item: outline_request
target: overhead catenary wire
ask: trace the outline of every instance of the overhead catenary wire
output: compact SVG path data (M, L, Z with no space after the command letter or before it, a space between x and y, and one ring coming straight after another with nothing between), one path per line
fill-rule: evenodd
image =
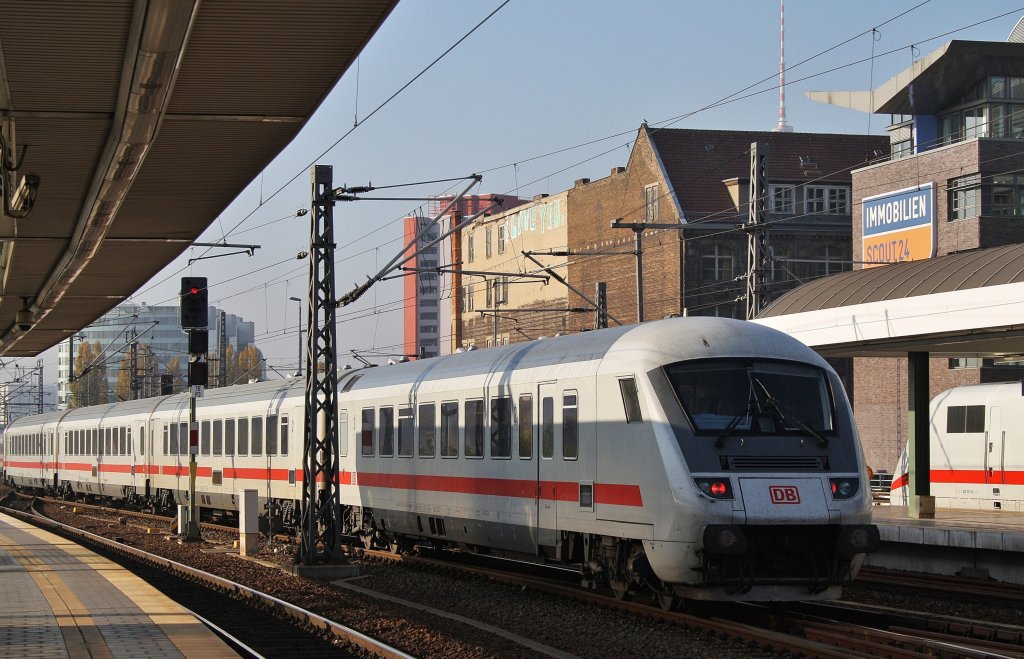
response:
M260 270L253 271L255 272L253 273L262 271L275 266L267 266L269 267L258 269ZM516 161L519 163L525 162L528 160L532 160L530 159L520 159ZM979 21L979 22L971 24L971 25L967 27L971 27L979 24L986 21ZM282 261L274 265L279 265L283 263L285 263L291 260L292 259L289 259ZM922 4L916 6L910 10L908 10L908 12L913 10L921 6L926 3L920 3ZM994 20L995 18L999 18L1005 15L1006 14L1002 14L1000 15L991 19L985 19L988 20ZM788 68L790 68L790 69L794 68L799 65L798 63L798 65L794 65ZM866 33L871 31L871 30L867 31L861 35L857 35L857 36L861 36ZM232 281L235 279L239 279L237 278L233 278L229 280L226 281ZM953 32L947 32L943 34L950 34ZM890 20L894 20L900 16L898 16ZM886 53L884 53L879 55L879 57L880 57ZM788 220L792 220L794 218L787 218ZM843 44L837 44L836 48L837 47ZM886 23L883 23L878 26L884 25ZM854 39L858 37L853 37L850 39ZM389 241L389 243L384 243L387 244L394 241ZM350 257L343 257L346 258L352 258ZM907 13L907 12L904 12L904 14ZM960 29L964 29L966 28L962 28ZM824 51L822 52L826 52L828 51ZM917 42L920 43L921 41ZM771 77L774 77L774 73L773 76ZM888 22L890 21L885 21ZM892 52L894 51L889 51ZM812 58L807 58L810 59Z

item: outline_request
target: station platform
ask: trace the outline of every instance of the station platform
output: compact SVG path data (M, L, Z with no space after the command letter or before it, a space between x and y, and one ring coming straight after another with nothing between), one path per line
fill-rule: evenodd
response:
M231 648L186 610L122 567L72 542L0 513L0 581L4 595L0 599L0 656L32 658L39 657L238 657Z
M934 519L920 519L907 517L907 507L883 505L872 507L873 523L878 526L882 543L881 551L868 555L865 565L933 574L954 575L1024 584L1024 512L937 508Z

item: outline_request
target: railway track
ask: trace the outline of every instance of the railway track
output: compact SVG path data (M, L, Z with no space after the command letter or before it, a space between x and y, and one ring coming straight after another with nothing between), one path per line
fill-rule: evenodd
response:
M455 554L472 560L473 565L457 564L436 557L397 555L389 552L360 550L361 556L378 561L402 562L432 570L457 570L493 581L587 602L693 629L697 629L795 654L829 657L870 656L997 656L1024 657L1024 643L1019 629L962 621L937 621L934 616L924 617L891 610L865 611L863 605L856 609L842 605L824 605L811 603L789 606L772 606L703 604L693 612L661 611L655 602L618 601L609 595L585 590L567 581L576 581L577 574L563 569L552 577L549 566L515 562L519 575L491 564L491 557L472 554ZM170 519L97 506L82 509L104 515L133 516L162 525L170 523ZM224 532L236 531L230 527L210 525L208 529ZM544 568L546 575L537 574L538 568Z
M455 569L491 580L597 604L633 614L707 631L801 655L825 657L878 656L900 657L945 656L970 657L1024 657L1024 630L1004 625L992 625L969 621L937 620L934 616L904 612L812 602L776 605L736 603L694 603L690 612L662 611L657 601L638 602L618 600L611 593L601 593L566 584L564 575L538 576L536 568L547 567L518 564L513 572L489 566L437 558L393 554L389 552L365 550L363 555L380 561L403 562L432 569ZM470 562L479 563L482 557L469 555Z
M1006 602L1020 603L1021 598L1021 585L998 582L937 575L926 575L868 568L863 568L857 577L859 581L882 587L909 589L916 591L929 591L998 600Z
M320 656L324 655L360 657L371 656L405 658L409 655L380 641L293 604L238 583L84 530L55 521L38 511L34 504L11 507L5 503L1 508L7 513L63 536L135 564L131 569L143 572L146 580L166 594L196 613L203 620L212 622L215 630L244 655L255 656ZM197 583L205 588L201 591L196 588Z

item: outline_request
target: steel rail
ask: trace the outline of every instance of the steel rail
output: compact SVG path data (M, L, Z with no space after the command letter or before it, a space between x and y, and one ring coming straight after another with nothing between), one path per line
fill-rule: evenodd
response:
M76 537L139 561L180 575L201 581L259 604L267 605L289 615L300 622L328 632L377 656L389 659L413 659L411 656L378 640L312 612L280 599L218 576L139 549L125 545L90 532L57 522L34 511L28 513L5 507L4 512L27 522L43 526L61 533Z

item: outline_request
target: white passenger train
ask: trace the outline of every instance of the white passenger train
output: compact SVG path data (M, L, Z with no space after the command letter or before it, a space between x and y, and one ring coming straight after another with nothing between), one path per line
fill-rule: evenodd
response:
M379 546L399 547L424 542L513 552L581 565L587 581L607 584L618 594L646 589L661 598L781 600L835 597L858 570L864 553L878 548L864 463L848 400L837 376L824 360L793 338L755 324L717 318L677 318L344 373L339 378L342 529ZM20 487L52 490L69 497L109 497L165 506L186 500L188 397L177 395L22 418L6 430L5 480ZM299 513L304 395L303 381L289 380L210 390L196 405L201 434L197 491L200 506L235 511L241 488L256 488L276 522L294 526Z
M1024 511L1024 388L1020 381L1005 383L985 384L956 387L942 392L930 402L930 493L935 497L937 507ZM905 447L898 461L891 487L890 502L896 505L907 505L909 493L908 454Z

